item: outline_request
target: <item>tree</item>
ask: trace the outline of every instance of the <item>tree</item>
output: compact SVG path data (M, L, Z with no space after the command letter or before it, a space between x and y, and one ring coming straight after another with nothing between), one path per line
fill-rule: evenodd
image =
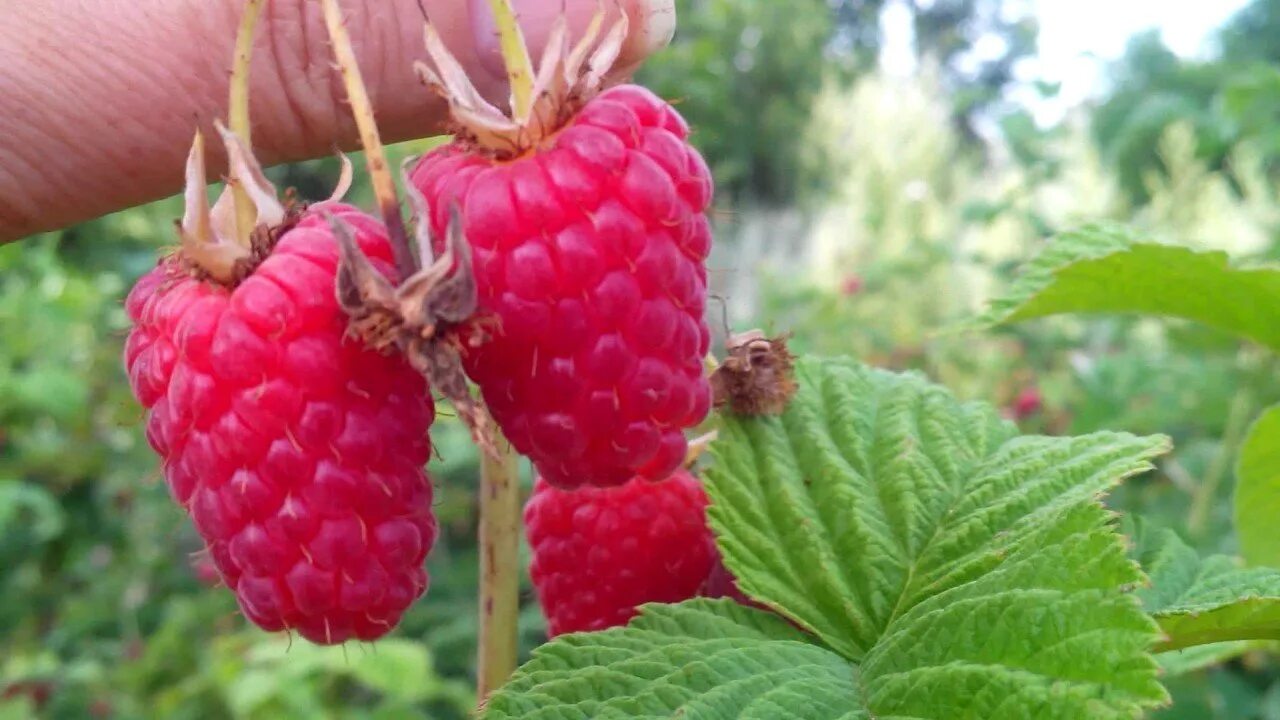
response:
M672 47L651 60L639 79L666 98L675 100L696 132L696 141L715 171L722 202L788 205L814 189L822 180L801 172L797 162L814 99L825 81L847 82L875 67L884 41L879 21L887 0L795 0L785 3L750 0L677 0L681 26ZM1036 31L1033 21L1008 17L1001 0L902 0L914 17L916 55L934 59L944 68L945 85L955 100L957 120L968 129L974 117L998 99L1011 80L1013 64L1034 50Z

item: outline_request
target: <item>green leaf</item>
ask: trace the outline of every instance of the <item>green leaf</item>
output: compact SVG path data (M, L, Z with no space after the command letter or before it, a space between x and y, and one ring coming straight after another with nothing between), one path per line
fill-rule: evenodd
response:
M1014 429L986 405L964 404L918 377L875 371L850 362L805 360L797 367L801 390L782 418L725 419L707 478L709 516L726 562L746 592L813 633L811 638L761 612L703 603L651 608L627 629L568 638L546 646L491 703L488 717L568 718L609 717L793 717L816 703L815 717L944 719L1130 718L1166 699L1148 650L1158 631L1129 590L1143 580L1097 497L1124 477L1149 469L1149 459L1167 449L1167 439L1105 433L1079 438L1015 437ZM783 715L772 709L773 694L799 698Z
M35 484L0 477L0 533L10 533L20 526L28 530L36 541L43 542L53 539L63 532L65 525L64 513L56 498L45 488Z
M439 683L428 648L420 643L402 639L392 638L379 641L374 651L356 661L348 661L345 657L343 665L331 667L331 672L342 672L345 668L359 682L387 697L406 702L415 702L431 697ZM336 657L330 656L336 662Z
M487 702L484 719L551 720L637 718L669 718L679 711L684 718L723 717L764 719L782 717L804 720L870 719L858 704L857 669L849 662L775 616L725 600L698 600L674 606L650 605L629 626L596 633L567 635L541 647L511 681Z
M366 651L350 651L341 647L326 647L294 642L287 638L272 638L256 644L248 654L250 668L236 678L231 694L241 706L256 707L268 702L281 700L290 694L298 694L298 702L320 702L313 698L302 698L302 695L315 694L321 681L326 678L347 676L391 702L404 704L428 700L441 690L442 684L435 670L430 651L420 643L398 638L381 639L374 648Z
M1140 525L1134 534L1137 557L1150 576L1151 586L1139 591L1139 595L1148 611L1159 624L1166 638L1156 646L1157 652L1230 641L1251 640L1280 640L1280 571L1268 568L1242 568L1236 559L1221 554L1202 558L1172 531L1165 529L1155 530Z
M1059 236L1025 268L1005 297L992 301L989 310L976 321L981 325L998 325L1065 313L1140 313L1188 319L1253 340L1274 349L1280 349L1280 315L1270 311L1280 303L1280 268L1233 268L1224 252L1197 251L1189 248L1138 241L1129 230L1108 226L1092 226Z
M1280 517L1280 404L1266 410L1255 422L1241 445L1237 468L1237 482L1235 494L1235 524L1244 558L1251 564L1280 567L1280 533L1276 532L1276 518Z
M1274 644L1264 641L1232 641L1196 646L1163 652L1155 657L1165 678L1174 677L1214 666L1256 650L1270 650Z

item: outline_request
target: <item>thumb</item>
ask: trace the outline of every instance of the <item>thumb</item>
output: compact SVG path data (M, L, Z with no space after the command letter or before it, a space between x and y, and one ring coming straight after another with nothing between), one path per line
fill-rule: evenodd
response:
M511 0L527 42L536 61L556 21L562 15L567 18L571 38L581 37L596 13L602 8L606 10L605 28L609 27L620 12L626 12L629 20L629 32L617 62L618 68L624 73L633 70L651 54L669 43L676 28L676 13L673 0L529 0ZM427 5L466 5L470 16L470 32L480 67L491 78L506 78L499 45L499 39L489 0L469 0L465 3L447 0L428 0Z

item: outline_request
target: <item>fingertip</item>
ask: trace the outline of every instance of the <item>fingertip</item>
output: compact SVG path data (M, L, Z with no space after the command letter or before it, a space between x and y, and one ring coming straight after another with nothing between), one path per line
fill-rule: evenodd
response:
M629 32L616 64L620 70L633 69L649 56L669 44L676 29L676 12L674 0L602 0L607 13L606 28L610 25L621 8L628 14ZM555 21L562 13L567 16L571 38L576 39L583 35L601 5L601 0L511 0L532 56L538 59L547 41ZM494 78L504 78L505 74L496 27L488 0L467 0L473 42L483 70Z
M619 56L617 63L619 68L632 68L638 65L651 55L669 44L674 36L677 24L677 15L674 0L630 0L628 11L631 23L628 37Z

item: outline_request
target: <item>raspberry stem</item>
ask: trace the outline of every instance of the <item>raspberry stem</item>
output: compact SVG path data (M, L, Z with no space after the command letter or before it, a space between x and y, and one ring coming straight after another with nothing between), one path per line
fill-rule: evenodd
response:
M494 16L500 39L500 46L510 85L512 113L514 118L519 119L528 117L532 107L534 79L532 60L515 12L509 0L489 0L489 5Z
M249 82L254 34L266 0L246 0L237 36L230 84L228 114L229 130L240 138L246 149L251 149L250 95ZM243 247L249 247L257 216L255 207L248 194L238 182L232 182L236 222L236 241Z
M518 476L518 457L505 438L496 437L492 453L482 452L479 545L481 564L478 680L477 695L482 706L490 693L502 685L514 671L517 663L519 558L518 547L520 531L520 498Z
M414 272L415 266L399 204L397 193L377 127L369 95L361 77L353 48L337 0L321 0L326 24L336 60L341 74L366 157L366 164L377 202L391 241L397 267L402 277L407 278Z

